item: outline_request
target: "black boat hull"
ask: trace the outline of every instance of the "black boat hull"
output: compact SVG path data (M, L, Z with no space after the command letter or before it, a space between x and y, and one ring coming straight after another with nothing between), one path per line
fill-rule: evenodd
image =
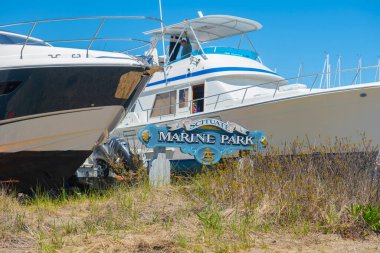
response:
M110 131L117 125L124 115L124 108L128 108L143 89L151 77L145 73L146 68L139 66L64 66L58 67L31 68L0 70L0 182L15 182L16 188L23 191L39 186L43 188L58 187L62 186L64 181L69 178L91 153L94 146L104 141ZM127 97L118 98L114 95L119 88L122 77L132 72L142 76L135 84L131 84L131 91Z

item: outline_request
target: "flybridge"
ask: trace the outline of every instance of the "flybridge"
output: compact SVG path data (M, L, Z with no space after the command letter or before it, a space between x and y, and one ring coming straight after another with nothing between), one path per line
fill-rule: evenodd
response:
M252 50L255 51L252 43L246 34L252 32L256 31L262 28L262 26L259 22L252 20L234 16L224 15L208 15L193 19L186 19L182 22L153 30L144 32L144 34L155 36L153 40L155 46L159 40L168 40L170 43L168 54L164 61L164 65L167 65L176 61L180 46L180 41L186 37L194 45L196 54L202 56L203 59L207 59L207 54L213 53L203 48L202 44L207 42L229 38L235 36L241 36L238 48L239 48L243 38L247 40ZM187 58L195 53L191 54L182 55L181 59ZM158 63L158 55L155 55L153 61ZM238 52L238 55L245 55L245 53ZM219 51L211 50L215 53L220 53ZM255 56L249 58L258 58L256 53ZM169 36L165 39L164 36Z

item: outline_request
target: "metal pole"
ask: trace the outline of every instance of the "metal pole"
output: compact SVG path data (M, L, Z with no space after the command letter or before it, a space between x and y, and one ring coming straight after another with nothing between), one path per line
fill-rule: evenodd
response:
M361 71L362 65L362 58L360 55L358 64L359 78L359 84L363 83L362 82L362 69Z
M341 57L339 54L338 61L338 86L341 86Z
M303 65L301 62L299 69L298 75L296 81L296 83L300 83L298 82L302 80Z
M163 17L162 9L162 5L161 0L159 0L160 17L161 21L161 31L162 35L161 33L162 45L163 53L165 53L165 48L164 33Z
M243 33L240 37L239 44L238 45L238 49L240 49L241 44L243 36Z
M220 94L218 94L217 100L215 104L214 109L215 109L219 100L219 98Z
M253 51L257 53L257 52L253 44L249 38L246 34L247 33L242 34L244 35L249 44Z
M275 91L273 95L273 99L275 97L276 93L279 88L280 81L278 81L277 84Z
M179 36L179 38L177 40L176 45L175 43L174 47L175 49L178 44L181 38L185 31L185 29L184 29ZM170 59L174 52L174 49L169 56L168 59L165 60L166 63L169 59L170 61Z
M159 0L160 17L161 21L161 34L162 46L163 54L166 57L165 43L164 38L164 27L163 22L162 5L161 0ZM166 71L167 59L164 59L164 75L165 83L167 86L167 76Z
M243 96L241 104L244 102L248 88L247 89L246 87L245 92Z
M380 82L380 57L378 57L378 62L377 66L378 64L377 69L377 81Z
M28 35L22 47L20 54L20 59L23 59L23 51L31 35L34 30L37 23L38 22L34 22L34 23L28 34Z
M314 86L314 85L316 82L319 75L320 74L316 74L315 78L310 88L310 92L311 92Z
M93 43L96 38L96 37L98 34L105 21L106 18L103 18L102 21L98 27L97 31L96 31L91 40L90 43L87 48L86 55L87 59L89 56L89 50Z
M189 28L190 28L199 46L202 53L202 57L203 55L204 59L208 59L207 58L206 54L205 54L201 44L198 39L191 25L192 24L189 24Z
M326 65L327 69L326 70L326 88L330 88L331 71L330 58L329 52L326 57L327 64Z
M322 88L322 85L324 77L325 71L327 60L326 58L325 60L322 73L320 83L319 88Z

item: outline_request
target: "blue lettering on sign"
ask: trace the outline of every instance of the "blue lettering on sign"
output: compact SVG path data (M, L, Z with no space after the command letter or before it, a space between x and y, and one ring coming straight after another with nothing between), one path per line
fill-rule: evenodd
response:
M258 151L267 147L268 143L267 137L262 131L250 131L234 123L230 122L226 123L216 119L203 119L191 122L187 120L180 124L176 123L175 125L166 127L160 127L152 124L145 126L139 133L139 139L147 148L164 147L175 147L180 148L181 152L194 156L197 161L207 165L215 163L219 161L221 157L234 154L238 150L254 150Z

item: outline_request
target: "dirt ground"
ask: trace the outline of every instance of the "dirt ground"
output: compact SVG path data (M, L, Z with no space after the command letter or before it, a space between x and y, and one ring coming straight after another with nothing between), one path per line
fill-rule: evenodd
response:
M48 201L25 206L6 196L2 195L0 201L1 212L0 217L0 252L367 252L380 252L380 237L374 234L361 239L345 239L337 234L308 233L301 235L283 231L256 232L250 231L244 244L235 239L233 232L226 226L223 233L219 236L208 232L202 227L197 214L203 207L188 201L174 186L151 190L139 189L128 192L119 191L106 198L98 199L83 199L56 204L52 204Z
M212 247L208 248L207 245L197 244L189 245L185 248L179 247L174 239L175 235L169 233L153 230L142 233L125 233L121 232L116 234L99 233L91 236L83 234L71 238L67 238L67 245L59 249L54 252L225 252L216 250ZM380 252L380 241L378 237L371 237L364 240L357 240L343 239L338 235L327 235L315 234L302 237L295 237L290 235L269 233L270 234L254 235L252 237L253 247L238 252L337 252L361 252L365 253L376 252ZM1 242L0 252L37 252L41 251L34 241L30 236L24 235L24 236ZM231 248L231 252L235 251Z

